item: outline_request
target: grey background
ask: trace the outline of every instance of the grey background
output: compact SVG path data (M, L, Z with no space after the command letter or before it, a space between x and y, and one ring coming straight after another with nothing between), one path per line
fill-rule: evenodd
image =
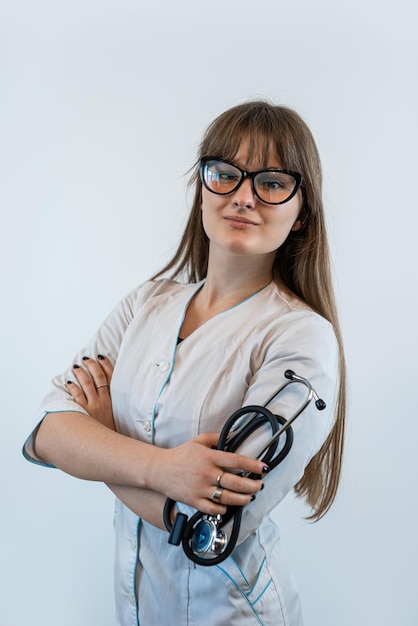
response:
M1 626L111 626L114 622L112 579L112 497L103 486L75 480L59 472L30 466L20 457L20 447L33 424L35 410L53 375L63 369L120 298L162 265L174 249L187 212L186 176L203 129L221 111L248 98L267 97L295 108L310 125L322 154L329 233L350 376L350 411L342 486L335 506L323 521L313 526L302 519L307 511L290 496L273 514L282 528L283 545L301 593L307 626L412 626L418 624L418 610L415 596L417 436L416 361L417 348L416 243L417 48L415 2L403 0L394 3L373 1L245 0L118 2L91 0L64 2L16 0L0 7L0 179L2 303L1 310L1 414L0 621ZM149 177L159 182L155 187L146 184Z

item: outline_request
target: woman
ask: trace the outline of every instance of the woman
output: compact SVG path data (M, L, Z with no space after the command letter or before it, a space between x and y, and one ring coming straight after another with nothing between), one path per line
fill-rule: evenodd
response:
M71 372L55 379L53 390L42 403L39 426L24 445L28 459L55 466L81 478L106 482L116 495L116 599L119 626L184 624L215 625L253 624L298 626L303 623L297 593L280 554L278 530L268 515L292 488L313 507L312 519L323 517L335 498L340 473L344 428L344 359L329 270L329 257L322 206L320 161L312 135L296 112L264 102L249 102L226 111L210 125L202 141L194 175L195 195L190 216L176 254L161 272L127 296L111 314L88 345L77 356ZM310 407L294 422L294 443L288 456L270 474L266 465L251 458L263 437L253 436L234 454L213 449L226 418L240 406L263 403L279 385L288 367L309 380L328 406L320 415ZM210 515L225 514L227 505L244 506L237 547L223 563L210 567L195 566L178 546L168 544L162 513L167 496L175 501L178 510L189 515L196 509ZM290 416L304 395L298 385L292 385L271 407L277 415ZM260 475L264 480L254 480L240 475L240 471Z

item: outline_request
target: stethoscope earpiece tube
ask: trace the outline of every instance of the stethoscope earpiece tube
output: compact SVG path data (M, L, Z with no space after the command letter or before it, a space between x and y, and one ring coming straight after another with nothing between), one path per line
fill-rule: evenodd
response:
M326 406L325 402L318 397L308 380L297 375L290 368L284 374L287 381L262 405L251 405L240 408L231 415L225 423L218 440L217 449L229 452L235 452L249 436L262 426L269 424L273 435L254 457L268 465L271 470L278 466L290 452L294 440L292 424L314 398L317 410L323 410ZM165 503L163 514L164 523L169 533L169 544L179 546L181 542L185 555L195 563L205 566L217 565L230 556L238 540L242 517L243 507L228 507L225 515L211 516L198 511L189 519L185 514L178 512L173 523L171 521L171 513L176 503L168 498ZM288 420L278 415L274 415L267 407L291 383L300 383L308 387L308 395L305 401ZM229 539L223 528L232 518L233 522ZM277 450L281 435L285 436L284 444L278 453ZM260 475L250 474L242 474L253 479L259 479ZM234 430L233 425L239 424Z

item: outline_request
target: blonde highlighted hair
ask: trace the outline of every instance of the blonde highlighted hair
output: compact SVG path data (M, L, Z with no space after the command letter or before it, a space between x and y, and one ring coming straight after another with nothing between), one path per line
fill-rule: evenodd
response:
M314 139L308 127L298 114L290 108L274 105L264 101L253 101L236 106L223 113L210 124L201 142L198 158L190 182L195 188L194 200L187 223L177 250L172 259L154 278L170 272L173 278L183 276L190 282L198 282L206 276L208 264L209 242L202 225L201 209L202 189L198 168L200 160L204 155L233 160L243 139L248 140L249 158L256 157L267 167L271 153L279 158L282 168L299 172L303 178L302 188L303 200L301 215L303 226L300 230L291 232L287 239L277 251L273 267L274 277L332 324L339 344L340 364L339 394L334 425L323 446L306 467L303 477L295 487L296 495L306 498L313 511L308 518L317 521L328 511L335 498L340 478L345 429L346 397L344 352L333 290L330 266L330 256L325 225L322 195L322 175L320 159Z

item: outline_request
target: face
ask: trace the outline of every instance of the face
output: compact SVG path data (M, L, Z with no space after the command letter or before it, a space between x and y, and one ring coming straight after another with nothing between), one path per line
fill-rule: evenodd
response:
M236 191L226 195L218 195L202 187L202 211L203 225L210 242L211 253L216 249L236 255L264 255L268 261L272 263L277 250L286 239L291 230L299 230L302 224L299 218L302 203L300 190L288 201L279 205L273 205L262 202L254 193L251 180L247 178ZM248 163L248 151L246 142L243 142L233 160L241 168L249 172L265 169L258 159ZM268 168L281 168L281 163L277 158L272 156L268 163Z

